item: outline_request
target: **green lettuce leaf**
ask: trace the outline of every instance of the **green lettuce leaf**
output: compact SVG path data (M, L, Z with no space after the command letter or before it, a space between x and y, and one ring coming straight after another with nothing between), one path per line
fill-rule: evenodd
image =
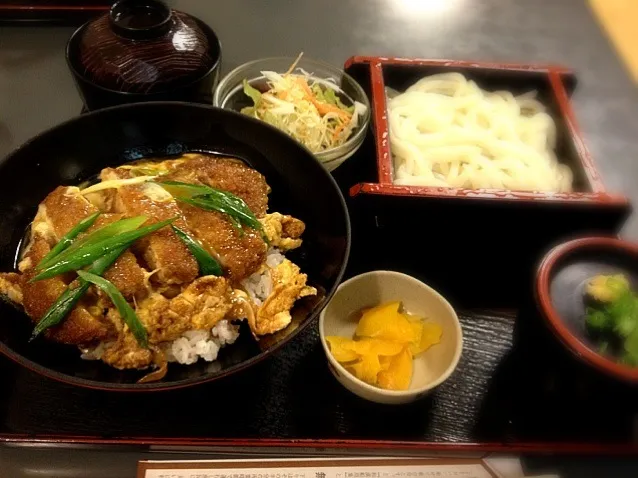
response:
M312 87L311 90L315 96L318 101L325 103L331 103L328 99L324 94L324 92L319 84L315 83Z
M326 102L333 105L338 107L343 110L351 114L354 112L354 106L348 107L346 106L332 88L326 88L324 92L324 97Z
M246 79L244 79L243 82L243 88L244 94L245 94L251 98L255 106L257 106L261 99L261 92L255 88L250 85Z

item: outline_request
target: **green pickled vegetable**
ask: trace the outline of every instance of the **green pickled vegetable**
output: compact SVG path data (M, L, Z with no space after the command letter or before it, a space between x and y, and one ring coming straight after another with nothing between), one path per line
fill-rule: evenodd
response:
M628 281L623 275L607 276L600 275L593 278L587 283L587 294L593 303L587 308L585 320L588 332L600 345L600 349L605 353L614 356L619 363L638 367L638 295L632 291Z
M147 216L137 216L137 217L122 219L109 224L94 231L81 239L73 242L67 249L60 253L55 257L55 261L49 260L45 263L40 263L37 268L39 270L45 269L50 266L55 262L63 261L73 256L80 250L116 236L120 234L138 229L147 220Z
M148 335L144 326L134 311L130 306L117 288L109 281L95 274L85 271L78 271L78 274L82 279L95 285L106 293L116 307L120 315L131 331L133 335L142 347L148 348Z
M142 237L158 230L172 223L175 218L163 221L131 231L121 233L113 237L108 238L96 243L86 244L77 250L72 254L63 258L59 257L49 266L32 279L31 282L47 279L70 271L74 271L92 263L102 256L127 244L130 245L136 240Z
M223 273L221 266L217 260L204 249L202 245L190 236L184 231L172 224L172 229L176 234L185 244L198 262L200 274L204 276L210 275L221 276Z
M82 220L63 236L60 240L40 262L37 267L42 268L46 266L54 258L70 246L78 235L88 229L95 221L101 213L97 212Z
M80 278L76 287L68 286L52 306L48 310L33 330L31 339L33 339L45 330L60 323L79 301L88 289L90 284ZM131 244L131 243L118 249L112 251L96 260L87 271L93 274L100 275L104 273Z
M586 321L589 328L595 331L600 332L604 332L608 330L612 327L612 322L609 317L605 312L601 310L597 310L593 308L588 308L587 312Z

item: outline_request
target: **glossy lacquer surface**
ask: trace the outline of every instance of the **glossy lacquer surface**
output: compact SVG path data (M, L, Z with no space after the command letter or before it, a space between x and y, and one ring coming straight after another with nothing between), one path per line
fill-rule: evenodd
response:
M293 322L279 333L255 341L249 331L244 330L236 344L223 350L218 361L210 363L200 362L193 366L172 366L164 380L147 384L135 384L143 372L119 371L94 361L81 360L77 350L40 339L29 343L31 322L23 313L5 302L0 302L0 351L27 368L55 379L91 388L125 391L147 391L184 387L218 378L250 367L287 342L313 321L339 282L346 264L350 242L349 218L342 197L332 178L312 155L287 136L262 123L233 112L198 105L170 102L121 106L81 116L42 134L0 162L0 270L12 271L19 242L24 231L35 214L39 202L59 184L75 185L98 174L103 167L121 164L145 157L168 157L191 151L202 151L241 159L264 175L272 189L269 199L270 210L289 213L304 220L306 227L303 246L289 256L308 274L310 284L316 285L319 292L315 298L298 302L292 312ZM311 189L322 197L322 202L315 201L305 193Z
M212 92L218 80L221 57L221 44L212 29L200 20L183 12L173 10L159 0L118 0L109 11L86 23L73 34L68 43L66 53L68 65L84 101L86 108L92 110L113 105L143 101L172 100L212 104Z

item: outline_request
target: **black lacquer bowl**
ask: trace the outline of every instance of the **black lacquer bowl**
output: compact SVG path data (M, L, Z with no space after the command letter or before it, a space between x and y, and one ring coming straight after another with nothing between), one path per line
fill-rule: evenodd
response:
M42 339L28 343L32 324L24 313L6 302L0 300L0 352L29 369L60 381L91 388L126 391L158 390L183 387L214 380L240 371L267 357L313 322L338 285L345 269L350 247L350 223L344 200L335 182L311 153L289 137L266 124L239 114L207 106L173 102L151 102L109 108L75 118L37 136L0 162L0 271L14 270L19 244L42 199L58 185L75 185L93 177L104 167L118 165L145 157L165 157L192 151L201 151L240 158L263 174L271 187L269 210L295 215L307 224L303 246L288 255L309 276L309 282L319 290L317 298L304 298L295 305L292 325L277 334L255 341L245 326L237 342L222 349L218 361L210 363L201 361L189 366L171 364L167 375L162 381L148 384L135 384L145 372L119 371L98 362L81 360L77 348L55 344Z

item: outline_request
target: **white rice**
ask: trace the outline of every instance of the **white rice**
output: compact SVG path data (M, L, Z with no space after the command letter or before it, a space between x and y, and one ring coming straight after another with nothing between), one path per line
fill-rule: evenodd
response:
M269 269L275 268L282 263L285 257L277 248L270 248L267 253L266 262L267 270L255 273L242 281L242 285L248 294L250 298L257 306L261 306L263 302L272 292L272 282Z
M175 362L188 365L196 362L201 358L208 362L212 362L216 360L220 349L225 345L234 343L239 335L239 326L233 324L226 320L222 320L210 330L193 330L185 332L181 337L173 341L161 345L166 357L169 362ZM272 282L269 269L275 268L284 261L284 255L276 248L269 248L265 263L267 267L263 270L248 277L241 283L251 299L257 306L262 305L263 301L272 293ZM87 360L97 360L101 359L105 349L111 342L102 342L95 347L82 350L81 358Z
M81 359L88 360L100 360L102 357L106 347L113 342L100 342L97 346L90 348L81 348Z
M192 364L196 362L201 358L209 362L216 360L220 349L225 345L234 343L237 339L239 335L239 326L233 324L227 320L223 320L218 323L210 330L193 330L185 332L181 337L173 341L161 345L163 351L166 357L169 362L177 362L181 364ZM95 347L82 350L81 358L87 360L100 360L106 348L112 342L102 342Z
M234 343L239 335L239 327L226 320L222 320L210 330L193 330L185 332L183 336L169 343L161 345L168 361L183 364L192 364L196 362L201 358L208 362L216 360L220 349L225 345Z

